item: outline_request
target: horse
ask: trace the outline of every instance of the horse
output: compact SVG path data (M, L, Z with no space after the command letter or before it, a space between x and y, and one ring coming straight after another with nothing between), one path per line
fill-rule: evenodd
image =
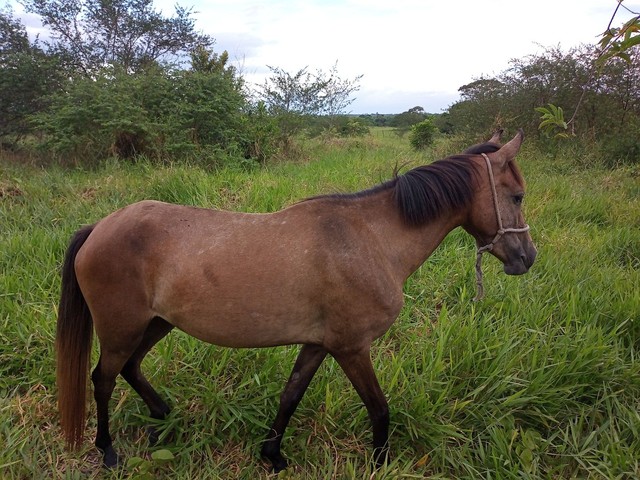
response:
M84 435L91 345L94 329L100 346L99 359L91 374L97 411L96 447L101 451L105 467L114 467L120 462L109 431L109 402L119 373L144 400L153 419L163 419L171 410L141 372L141 361L154 345L175 328L210 344L236 349L301 344L301 349L282 393L277 413L260 451L276 472L288 467L280 448L287 424L326 355L332 356L347 376L367 409L373 432L373 457L376 467L388 461L389 408L371 363L370 344L389 329L403 307L403 284L453 229L460 226L475 238L477 245L501 260L506 275L526 274L538 254L521 211L526 186L515 159L524 138L522 130L502 146L493 141L471 147L468 152L419 166L367 190L353 193L323 195L303 200L274 213L243 213L170 204L148 200L131 204L76 232L70 241L62 267L62 284L56 331L56 375L61 429L68 449L80 447Z

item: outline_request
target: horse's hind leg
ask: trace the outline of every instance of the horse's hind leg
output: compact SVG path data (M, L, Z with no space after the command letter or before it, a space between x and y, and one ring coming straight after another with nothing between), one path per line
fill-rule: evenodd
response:
M97 448L103 452L103 461L105 466L109 468L114 467L118 464L119 459L112 445L112 439L109 432L109 408L108 404L115 386L116 378L125 363L130 356L130 352L117 351L110 351L101 346L101 352L99 361L91 376L94 386L94 397L96 402L97 412L97 430L95 444Z
M148 326L140 343L133 354L127 361L121 371L123 377L141 397L148 407L152 418L161 420L170 412L170 408L162 399L144 376L141 370L141 362L152 347L168 334L173 328L173 326L159 317L155 317ZM150 442L153 446L158 440L158 435L154 428L149 428L148 430Z
M314 345L303 345L295 364L290 377L281 396L279 410L270 431L265 440L261 452L263 457L271 461L275 472L281 471L287 467L287 462L281 454L280 447L283 435L290 419L297 407L314 375L328 353L324 348Z
M118 318L126 319L116 323L102 320L100 316L94 314L94 326L100 342L100 358L91 376L94 386L94 394L97 411L97 430L95 444L97 448L103 452L103 460L106 467L115 467L118 463L119 459L112 445L112 440L109 430L109 402L115 386L117 376L121 373L131 358L135 358L147 337L146 333L153 322L136 320L144 317L144 312L139 312L136 316L129 311L119 316L110 311L107 319Z

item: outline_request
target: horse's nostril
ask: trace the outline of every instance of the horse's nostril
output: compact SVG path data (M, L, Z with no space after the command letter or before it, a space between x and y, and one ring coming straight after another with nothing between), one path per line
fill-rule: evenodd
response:
M524 264L527 268L530 268L533 264L535 260L537 255L537 252L534 248L533 250L528 253L528 254L524 252L521 254L521 258Z

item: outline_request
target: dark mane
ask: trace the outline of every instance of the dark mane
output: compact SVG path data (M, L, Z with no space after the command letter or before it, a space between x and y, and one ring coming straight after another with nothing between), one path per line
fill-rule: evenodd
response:
M476 179L476 172L475 165L469 161L469 155L457 155L423 166L415 168L404 174L396 177L393 194L396 204L406 222L412 225L420 225L436 219L447 212L461 208L469 204L472 198Z
M400 213L405 222L410 225L421 225L433 220L450 211L461 208L469 204L472 198L475 185L476 166L470 160L470 154L462 154L439 160L431 164L418 167L403 174L398 174L390 180L366 190L353 193L323 195L310 198L304 201L319 199L354 199L370 196L382 191L392 190L393 198ZM496 150L487 150L488 153Z

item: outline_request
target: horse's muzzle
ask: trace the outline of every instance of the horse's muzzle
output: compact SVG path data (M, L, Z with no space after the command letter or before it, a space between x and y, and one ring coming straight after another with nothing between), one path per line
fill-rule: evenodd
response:
M525 250L521 250L519 257L515 258L510 263L504 263L504 272L509 275L521 275L527 273L533 264L535 260L537 255L537 249L532 245Z

